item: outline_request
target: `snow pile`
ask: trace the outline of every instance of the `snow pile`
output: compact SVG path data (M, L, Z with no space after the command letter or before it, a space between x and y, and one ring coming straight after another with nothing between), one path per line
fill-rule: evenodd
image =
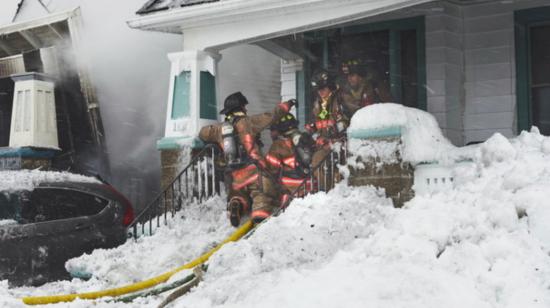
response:
M208 271L201 284L175 303L174 307L210 308L215 307L412 307L550 307L550 204L550 139L533 130L509 141L497 134L480 146L471 149L473 162L460 167L462 176L448 191L417 196L401 208L394 208L383 192L372 187L350 187L342 183L329 193L320 193L293 202L282 215L268 221L248 239L226 245L210 259ZM86 283L77 281L49 284L40 288L6 289L6 284L0 284L0 305L12 307L16 297L31 294L45 294L92 290L108 286L118 286L120 282L161 273L166 266L187 261L203 252L215 240L222 240L230 231L224 214L223 199L213 204L187 209L185 223L173 222L167 230L157 233L162 239L145 238L139 242L126 244L124 249L97 252L70 262L93 270L99 276ZM157 297L139 299L130 304L95 302L96 307L155 307L167 294ZM84 300L68 304L60 304L53 307L86 307L93 304Z
M65 172L43 171L35 170L20 170L16 171L0 171L0 191L32 190L41 183L46 182L52 183L53 182L74 182L97 183L102 183L98 180L91 177Z
M192 204L186 207L173 218L168 220L168 225L157 229L153 236L143 236L135 240L128 240L125 244L113 249L99 249L90 254L86 254L80 257L67 261L66 267L69 272L77 272L92 273L95 279L118 285L150 278L180 266L197 257L217 245L219 241L228 236L232 231L226 216L224 199L220 197L215 197L201 204Z
M434 117L430 114L421 110L392 103L385 103L371 105L363 108L356 112L352 118L348 130L350 136L365 134L370 134L395 129L399 130L401 134L401 143L382 141L375 142L352 138L349 142L350 152L363 157L378 157L384 161L395 162L395 154L392 150L398 149L403 160L414 164L424 162L447 160L448 153L456 148L443 136L443 135Z

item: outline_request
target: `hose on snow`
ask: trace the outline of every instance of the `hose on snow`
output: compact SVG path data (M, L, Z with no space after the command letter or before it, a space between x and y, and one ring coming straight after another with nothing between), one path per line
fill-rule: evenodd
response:
M83 299L96 299L104 297L115 297L139 291L150 288L167 281L170 277L179 272L186 269L191 269L206 262L209 258L212 255L227 243L239 240L241 238L252 229L253 225L251 221L248 221L240 227L231 235L215 247L206 253L188 263L181 266L173 270L152 278L132 284L116 288L108 289L100 291L47 296L33 296L20 298L26 305L52 304L50 303L69 302L78 298Z

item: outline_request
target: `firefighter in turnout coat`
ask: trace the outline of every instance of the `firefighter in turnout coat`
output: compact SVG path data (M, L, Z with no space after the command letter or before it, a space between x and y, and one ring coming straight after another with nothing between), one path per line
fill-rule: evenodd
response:
M343 105L347 117L351 118L356 111L363 107L382 102L388 102L393 101L393 99L388 88L383 80L379 80L373 76L369 76L367 66L363 64L358 60L351 60L343 63L342 70L346 80L341 88Z
M311 181L311 164L315 143L311 136L307 133L300 132L298 128L298 122L291 113L285 115L272 125L273 138L273 142L266 156L266 160L268 164L268 168L279 180L283 187L280 200L281 206L285 205L289 198L291 193L297 190L304 180L308 180L304 188L297 192L299 197L304 196L304 189L309 192L312 188Z
M316 150L312 159L312 168L316 168L329 153L333 144L345 137L345 132L349 124L349 120L344 113L342 93L337 88L334 78L327 72L323 70L314 74L311 84L318 94L313 104L313 122L306 125L306 130L311 133L317 135L316 142ZM324 182L324 175L316 176L322 182Z
M265 159L261 154L258 139L260 133L271 125L274 119L278 119L294 105L295 101L284 102L279 104L272 112L251 116L247 115L246 106L248 102L245 96L239 91L228 96L224 103L224 109L219 113L225 115L225 120L221 123L204 127L200 130L199 138L206 142L217 143L223 150L225 158L226 168L225 184L228 195L228 208L230 221L233 226L238 226L243 215L249 214L254 223L258 223L269 216L277 205L278 191L271 178L262 174L261 170L267 167Z

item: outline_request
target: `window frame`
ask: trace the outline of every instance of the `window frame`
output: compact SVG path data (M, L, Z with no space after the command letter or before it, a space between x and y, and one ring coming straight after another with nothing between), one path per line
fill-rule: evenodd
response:
M531 75L532 71L531 54L531 44L530 31L532 27L544 25L550 25L550 6L514 11L514 18L515 41L516 79L516 95L517 117L517 125L518 133L524 130L528 130L533 124L531 84L532 85Z
M400 77L401 69L401 43L400 32L406 30L416 30L417 78L418 83L417 90L417 107L423 110L427 110L426 69L425 15L407 18L390 20L336 28L306 32L305 36L309 42L322 43L324 47L323 54L323 66L326 68L328 60L328 33L336 29L340 31L340 35L360 34L379 31L389 31L390 82L392 94L397 98L401 97L402 93L402 89ZM300 122L308 119L310 115L307 109L311 109L311 89L308 82L304 82L312 75L310 61L306 58L304 61L304 72L301 74L297 74L297 96L305 98L308 108L299 113Z

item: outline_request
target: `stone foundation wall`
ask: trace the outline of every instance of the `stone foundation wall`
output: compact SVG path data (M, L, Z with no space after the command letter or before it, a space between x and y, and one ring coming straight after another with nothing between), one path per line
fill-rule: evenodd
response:
M378 162L372 161L370 162L362 162L366 166L360 169L350 168L350 173L349 184L352 186L366 186L371 185L380 188L384 188L388 198L391 198L395 207L402 207L404 203L408 201L414 197L414 193L412 189L414 182L414 168L408 163L381 164Z
M414 167L409 163L405 162L401 159L400 148L401 142L400 137L388 137L384 138L376 138L356 139L348 143L352 157L348 158L354 162L349 165L350 172L349 185L354 186L366 186L371 185L378 188L383 188L386 193L386 197L391 198L395 207L402 207L404 203L408 201L414 197L414 192L412 188L414 181Z
M190 159L190 149L186 147L179 149L171 149L161 150L161 189L166 188L171 182L188 163Z

